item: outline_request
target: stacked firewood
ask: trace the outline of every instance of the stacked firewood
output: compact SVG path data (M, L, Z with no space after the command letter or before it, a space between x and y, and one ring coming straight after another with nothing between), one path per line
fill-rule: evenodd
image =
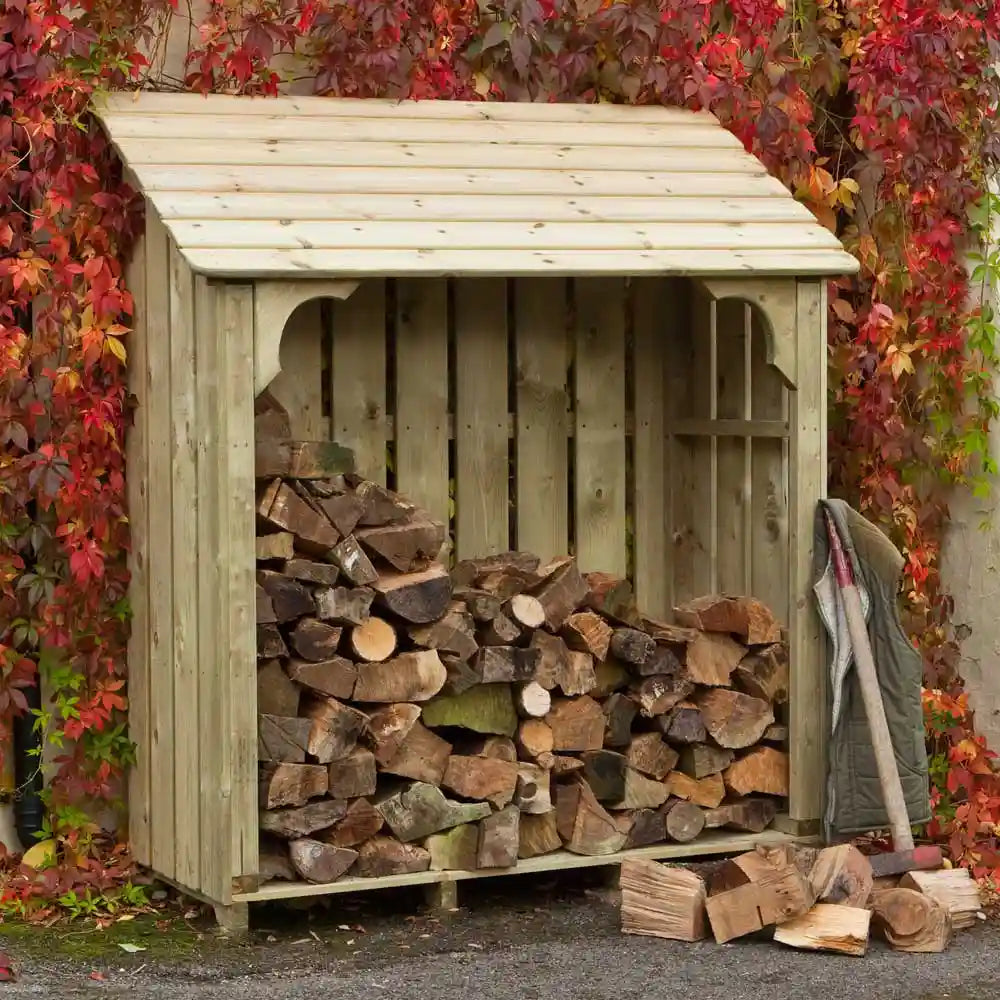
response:
M537 557L517 551L458 563L451 572L439 561L447 529L400 495L351 474L327 475L335 456L305 444L258 444L257 616L261 858L262 876L326 881L435 869L500 868L559 849L595 856L667 840L686 842L713 828L760 832L771 823L789 782L785 727L775 721L775 706L787 700L788 656L779 625L765 606L749 598L709 596L678 607L672 624L641 616L627 581L602 574L583 575L568 556L543 565Z
M897 951L920 953L944 951L955 931L973 926L982 916L979 888L967 869L941 869L941 852L935 849L865 856L855 845L843 844L822 849L784 845L757 849L714 865L674 867L643 859L625 859L621 869L621 920L623 932L695 942L711 934L719 944L760 932L769 933L775 942L798 949L827 951L863 957L872 930Z

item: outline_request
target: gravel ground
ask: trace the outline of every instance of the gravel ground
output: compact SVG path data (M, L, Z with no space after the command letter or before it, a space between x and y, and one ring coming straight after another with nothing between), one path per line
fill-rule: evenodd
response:
M60 931L40 931L38 939L5 942L20 970L19 982L0 985L0 997L48 997L64 1000L83 997L230 1000L350 1000L383 996L398 1000L629 1000L695 997L699 1000L996 1000L1000 995L1000 928L990 923L960 934L944 955L895 954L876 941L864 959L796 952L756 939L719 947L707 941L693 945L620 935L613 892L600 888L599 875L576 873L571 877L522 877L464 884L463 909L441 921L425 913L413 893L381 892L310 911L270 908L255 911L251 941L238 944L221 941L209 930L185 929L180 938L154 930L141 939L147 951L129 956L104 939L91 954L60 955Z

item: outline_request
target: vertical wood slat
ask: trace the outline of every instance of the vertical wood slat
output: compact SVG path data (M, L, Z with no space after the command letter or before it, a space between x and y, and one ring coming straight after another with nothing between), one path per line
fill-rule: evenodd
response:
M817 501L826 495L826 332L825 285L819 281L800 281L797 286L796 320L798 341L796 390L791 396L789 583L791 591L789 629L791 666L789 712L791 762L789 812L792 820L811 821L821 818L823 806L827 721L823 629L813 600L813 540Z
M150 208L146 221L147 372L149 392L147 410L149 487L147 501L150 530L147 565L150 729L149 748L151 793L149 817L153 869L169 878L177 878L175 824L177 818L175 796L173 655L173 536L171 526L172 476L172 450L170 345L169 236L158 216Z
M225 664L229 646L223 644L221 629L223 594L230 569L224 561L221 509L229 492L219 474L223 463L219 399L220 353L224 349L219 332L216 290L202 275L195 278L196 405L199 416L197 431L197 484L198 502L197 539L198 675L197 733L200 744L200 882L198 888L211 898L224 903L231 888L231 839L232 817L230 811L229 726L225 703L227 691Z
M329 421L323 415L322 395L323 361L323 336L322 303L318 298L299 305L288 318L281 338L280 357L282 369L269 386L270 392L289 413L292 437L307 440L324 440L330 437Z
M173 659L174 705L181 711L175 711L175 784L177 880L191 887L199 886L200 798L199 738L195 728L198 712L198 676L197 587L198 569L197 522L199 505L195 430L198 418L195 394L194 277L176 246L170 242L170 367L172 498Z
M746 520L749 509L748 442L746 438L721 437L716 439L717 541L717 576L715 588L725 593L749 593L750 560L748 551L750 540ZM716 307L717 329L717 416L721 419L729 418L740 419L747 416L746 407L749 396L747 381L748 332L747 321L748 306L741 300L730 299L718 302Z
M218 291L219 328L223 331L219 370L220 482L224 488L223 529L220 533L220 565L226 569L221 594L223 604L219 622L224 686L219 708L218 731L229 739L224 749L220 808L228 808L232 821L227 876L253 875L258 869L258 825L255 592L255 544L253 400L247 390L246 373L253 369L253 286L224 285ZM220 902L229 902L229 892Z
M516 548L537 554L544 561L569 552L568 495L568 446L567 339L564 280L543 278L519 280L515 288L516 434Z
M360 475L384 485L386 481L386 370L385 335L385 284L381 279L363 282L350 298L336 304L333 322L332 385L333 437L338 443L355 450L356 470Z
M676 336L676 316L670 296L673 283L661 278L639 279L635 284L634 303L633 369L634 375L634 522L635 588L638 606L650 615L666 617L670 610L667 576L667 522L664 512L667 495L665 460L665 340Z
M447 286L445 279L408 279L397 283L395 449L396 487L406 496L445 523L449 521L448 412L448 309Z
M509 461L508 368L506 281L502 279L468 279L455 283L455 342L456 396L455 403L456 503L455 547L457 559L485 555L508 550Z
M574 378L575 435L574 439L576 556L582 570L609 572L623 577L627 571L625 510L626 494L625 401L625 281L612 278L589 278L573 282L576 317Z
M145 240L139 238L126 273L126 281L134 302L131 333L128 338L128 388L137 400L132 426L126 431L126 483L131 542L129 558L131 622L127 659L128 667L129 735L135 745L136 762L130 770L128 794L130 850L137 862L149 866L152 862L150 823L151 769L149 682L149 644L148 567L149 528L147 503L149 478L148 447L149 423L147 413L150 401L147 367L147 328Z

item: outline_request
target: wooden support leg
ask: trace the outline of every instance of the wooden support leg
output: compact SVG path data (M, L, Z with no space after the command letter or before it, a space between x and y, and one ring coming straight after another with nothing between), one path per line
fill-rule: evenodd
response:
M458 886L456 881L444 881L437 883L425 885L425 897L428 907L435 911L443 913L458 909Z
M226 935L237 936L245 936L249 930L249 903L235 903L230 905L213 904L214 913L221 932Z

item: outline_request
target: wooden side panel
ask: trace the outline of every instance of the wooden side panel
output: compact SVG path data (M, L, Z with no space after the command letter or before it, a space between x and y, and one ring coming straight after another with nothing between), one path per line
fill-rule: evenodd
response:
M769 605L783 623L787 623L789 614L788 563L788 439L756 437L752 440L751 587L752 594ZM751 358L752 419L788 420L788 392L778 371L767 363L765 334L759 317L755 313L752 319Z
M152 863L150 822L151 724L149 697L149 577L147 572L149 539L148 500L149 473L148 446L149 423L147 413L150 402L148 373L145 239L139 238L126 273L126 282L134 301L132 332L127 339L129 391L136 397L132 426L126 430L126 482L131 544L129 559L130 584L129 599L132 615L127 657L128 673L129 734L136 747L136 761L129 774L128 798L130 847L133 857L144 866Z
M436 517L447 522L449 517L448 420L448 309L447 286L445 279L399 281L397 285L395 448L397 488Z
M161 220L151 210L147 212L146 243L147 361L149 384L147 415L149 461L148 516L151 529L148 545L148 618L150 733L149 745L151 790L149 818L153 869L169 878L177 878L176 843L175 762L174 758L173 541L171 508L173 495L171 390L170 269L169 238Z
M635 590L639 607L653 616L666 616L670 609L667 575L667 535L666 500L668 495L665 462L665 339L676 336L674 304L673 300L674 282L657 278L637 280L634 293L633 363L634 381L634 518Z
M717 589L727 593L748 593L750 588L750 534L748 522L750 494L749 442L745 437L718 437L716 441L717 483ZM749 334L749 307L739 300L725 300L718 303L716 309L717 333L716 337L717 369L716 389L718 417L734 419L749 418L748 366Z
M355 450L356 472L384 486L386 479L386 411L385 286L383 280L373 279L363 283L348 300L336 305L333 324L332 387L333 437L339 443Z
M288 318L282 335L279 353L282 369L269 386L271 393L289 412L292 437L307 440L324 440L330 437L329 420L323 415L323 337L321 300L315 299L298 306Z
M567 380L568 351L565 284L564 279L522 279L515 287L516 387L516 542L517 548L535 553L544 561L569 552L568 443L569 430Z
M506 286L505 279L459 280L455 287L455 345L456 393L455 406L456 504L455 548L458 559L504 551L509 548L508 536L509 470L508 364Z
M821 281L803 281L798 283L796 320L798 335L797 391L791 394L789 581L791 590L790 647L790 710L789 715L791 764L789 810L791 819L807 821L822 817L827 721L823 630L812 595L813 573L812 567L814 522L818 500L826 494L825 436L826 394L826 320L825 287Z
M198 418L195 388L194 277L176 247L170 243L170 359L172 502L173 652L174 705L180 710L174 714L175 738L176 877L183 885L199 886L200 824L200 779L198 731L198 668L197 589L198 567L197 524L199 505L197 473L196 427Z
M625 391L625 286L620 278L588 278L574 282L576 321L574 377L575 409L575 529L576 555L583 571L597 570L623 575L627 572L625 511L626 501Z
M227 285L218 288L219 328L224 332L219 369L220 481L224 490L223 529L220 534L220 565L225 568L225 581L220 591L223 604L219 621L224 689L220 693L218 732L230 735L223 752L220 808L228 808L231 816L231 842L227 875L238 876L256 873L258 865L257 744L255 598L255 553L253 401L249 388L253 366L253 294L251 286ZM221 902L228 902L228 890Z

